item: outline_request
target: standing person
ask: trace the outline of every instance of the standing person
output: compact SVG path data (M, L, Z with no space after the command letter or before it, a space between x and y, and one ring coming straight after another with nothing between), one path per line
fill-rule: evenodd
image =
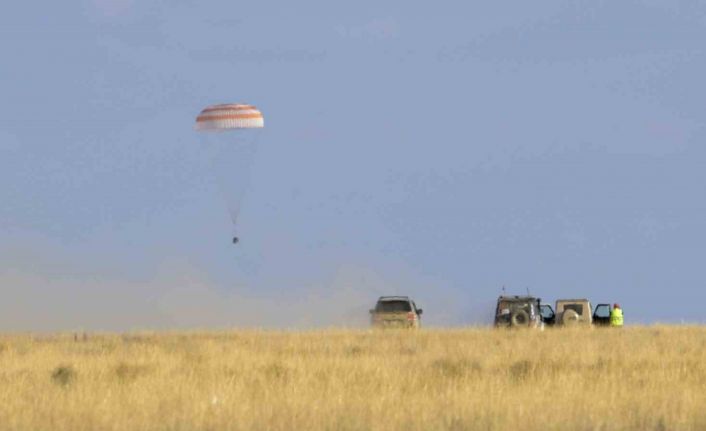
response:
M610 327L623 327L624 321L623 312L619 304L615 303L610 313Z

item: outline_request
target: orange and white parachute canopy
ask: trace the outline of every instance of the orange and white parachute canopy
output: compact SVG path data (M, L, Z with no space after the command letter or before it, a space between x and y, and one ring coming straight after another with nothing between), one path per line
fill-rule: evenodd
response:
M234 129L241 129L264 128L264 119L262 113L254 106L246 104L220 104L206 107L197 117L195 128L200 131L212 131Z

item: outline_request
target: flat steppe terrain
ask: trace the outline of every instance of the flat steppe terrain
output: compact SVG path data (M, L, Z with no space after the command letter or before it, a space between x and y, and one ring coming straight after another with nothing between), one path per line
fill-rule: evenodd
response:
M543 332L494 330L489 328L425 329L418 331L379 331L334 329L302 332L242 330L205 332L56 335L36 334L0 335L0 430L98 431L103 430L520 430L706 430L706 328L697 326L651 326L608 329L547 330Z

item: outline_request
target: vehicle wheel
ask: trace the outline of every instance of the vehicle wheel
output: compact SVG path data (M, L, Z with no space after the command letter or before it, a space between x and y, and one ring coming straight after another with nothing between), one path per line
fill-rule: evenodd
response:
M565 310L562 314L562 318L561 320L563 325L569 326L573 326L579 323L579 316L577 312L574 310L572 310L568 309L570 310Z
M516 310L511 316L511 326L515 327L524 326L528 325L530 320L529 315L525 310Z

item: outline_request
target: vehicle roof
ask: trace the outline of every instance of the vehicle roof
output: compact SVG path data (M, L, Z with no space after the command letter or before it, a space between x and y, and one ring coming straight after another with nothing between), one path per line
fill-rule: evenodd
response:
M590 300L585 298L581 299L557 299L556 301L557 303L562 302L590 302Z
M407 296L382 296L377 300L380 301L387 301L400 300L404 300L408 301L411 299Z
M501 295L498 299L498 301L518 301L516 302L525 301L537 301L539 298L531 296L520 296L516 295L512 296L503 296Z

